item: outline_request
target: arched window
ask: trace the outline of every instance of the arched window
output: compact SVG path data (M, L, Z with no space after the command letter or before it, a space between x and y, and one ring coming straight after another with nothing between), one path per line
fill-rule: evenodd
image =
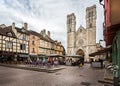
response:
M93 11L92 11L88 13L88 17L92 17L93 15Z
M89 27L92 28L92 23L90 23Z
M10 32L7 33L8 36L12 36L12 33Z
M71 28L70 27L69 32L71 32Z

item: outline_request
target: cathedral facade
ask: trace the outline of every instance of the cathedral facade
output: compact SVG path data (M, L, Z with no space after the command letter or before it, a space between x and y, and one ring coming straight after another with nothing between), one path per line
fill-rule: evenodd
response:
M76 17L74 13L67 15L67 54L70 55L80 55L84 56L85 60L85 61L89 61L89 54L96 51L97 50L96 45L96 17L97 19L96 10L96 5L92 5L94 6L88 7L86 9L86 28L85 28L82 26L80 26L77 30L76 32Z

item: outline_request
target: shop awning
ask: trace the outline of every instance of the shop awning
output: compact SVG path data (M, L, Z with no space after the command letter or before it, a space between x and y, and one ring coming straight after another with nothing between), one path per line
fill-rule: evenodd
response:
M49 57L65 57L63 55L55 54L50 54L45 56Z
M77 58L83 58L85 56L79 55L66 55L66 57L70 57Z
M30 56L27 54L18 54L19 58L20 57L26 58Z
M112 47L111 46L107 48L103 48L103 49L93 53L89 54L89 56L94 57L94 56L103 54L107 53L107 52L112 50Z
M30 57L35 58L39 57L37 56L39 55L31 55L30 53Z
M46 57L44 54L38 54L38 56L39 58Z

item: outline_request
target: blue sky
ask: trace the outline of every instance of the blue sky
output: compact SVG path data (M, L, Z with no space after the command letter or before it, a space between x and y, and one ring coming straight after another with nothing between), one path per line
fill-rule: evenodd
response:
M86 7L91 6L94 4L96 4L97 8L97 30L96 37L97 35L96 42L99 42L100 39L103 39L103 30L102 32L103 27L102 26L104 17L103 16L103 7L99 4L99 0L1 0L0 5L0 24L2 24L11 25L13 21L17 25L15 26L22 27L24 22L27 22L29 26L28 25L29 29L34 30L38 32L39 32L44 29L51 32L51 37L56 40L61 41L62 43L65 47L66 49L66 39L67 41L66 34L66 18L67 14L74 13L75 13L76 17L77 27L76 30L81 25L85 27L86 27L86 23L85 18L86 12L85 14Z

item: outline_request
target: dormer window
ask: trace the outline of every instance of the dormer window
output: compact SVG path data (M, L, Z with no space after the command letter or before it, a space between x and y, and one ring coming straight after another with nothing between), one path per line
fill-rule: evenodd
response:
M20 31L25 32L25 30L23 29Z
M24 33L22 36L22 40L26 40L26 35Z
M8 36L12 36L12 33L10 32L7 33Z

